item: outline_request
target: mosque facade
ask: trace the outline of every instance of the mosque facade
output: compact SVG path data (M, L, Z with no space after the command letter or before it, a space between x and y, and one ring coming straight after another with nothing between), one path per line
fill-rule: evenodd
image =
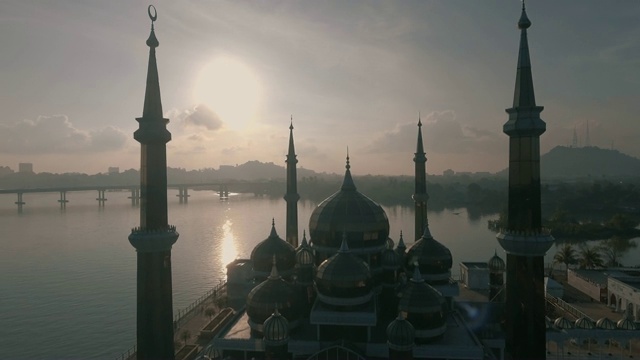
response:
M548 339L563 344L572 333L567 329L591 330L608 337L611 329L620 329L634 337L635 324L627 317L616 324L606 318L597 322L584 318L572 323L562 317L553 322L545 318L542 258L554 239L541 227L540 208L539 139L546 126L539 116L543 108L535 104L526 30L531 26L523 5L519 26L521 35L514 102L503 130L510 138L508 227L498 235L498 240L507 253L507 263L496 255L487 262L490 296L482 329L472 325L454 299L459 293L458 283L451 278L452 253L430 232L427 215L426 156L423 145L421 123L418 119L416 151L413 158L415 169L415 227L411 246L407 247L402 232L396 243L389 232L389 221L382 207L359 191L351 173L351 160L348 153L342 186L313 210L301 241L298 236L296 157L291 123L287 158L286 222L285 240L279 236L274 221L265 239L254 247L249 259L238 259L227 266L227 294L233 309L224 324L199 355L200 359L496 359L545 358ZM138 254L137 359L174 359L171 282L171 248L178 238L176 228L168 224L166 190L166 144L171 138L162 115L155 49L159 44L152 26L147 44L150 48L148 77L143 116L137 119L140 125L133 137L141 143L141 225L128 237Z

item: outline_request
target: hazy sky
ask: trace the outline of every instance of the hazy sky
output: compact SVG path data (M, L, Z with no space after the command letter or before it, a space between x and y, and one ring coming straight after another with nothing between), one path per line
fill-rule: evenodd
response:
M513 96L519 35L516 25L521 7L519 0L453 1L159 1L155 2L158 12L156 32L160 45L157 51L163 106L174 139L168 144L168 166L191 169L260 160L284 165L290 114L293 118L299 166L321 171L343 172L346 149L349 145L353 174L412 174L418 112L422 114L428 173L439 174L448 167L457 171L497 171L507 166L507 136L501 132ZM17 168L17 162L33 162L35 171L104 173L108 166L139 168L139 144L131 138L142 110L148 53L146 42L150 27L146 1L3 0L0 5L0 164ZM616 149L640 158L640 21L640 4L637 0L603 1L571 1L539 0L527 2L527 12L533 24L528 32L537 102L546 108L541 114L548 130L542 137L542 151L571 143L574 127L584 145L586 125L589 121L591 145Z

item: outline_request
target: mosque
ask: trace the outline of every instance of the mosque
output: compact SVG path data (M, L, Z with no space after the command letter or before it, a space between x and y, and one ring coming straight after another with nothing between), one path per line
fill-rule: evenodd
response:
M285 240L279 236L274 222L266 239L255 246L249 259L238 259L228 265L227 293L234 311L200 354L201 359L483 359L538 359L546 357L547 327L558 329L556 341L565 342L567 325L545 322L543 257L554 239L542 226L540 212L539 136L545 131L545 123L538 117L543 108L535 103L526 30L531 26L523 5L519 26L521 36L513 107L506 110L510 117L503 129L510 139L508 228L501 231L497 239L507 253L507 262L496 255L488 261L491 298L499 301L487 304L481 337L455 301L459 291L458 283L451 279L452 253L430 233L427 216L426 161L420 119L418 123L416 149L413 159L415 166L415 221L414 244L407 249L402 232L396 242L389 235L389 222L383 208L358 190L351 173L350 159L348 154L341 188L318 205L309 219L308 232L298 241L296 158L292 123L290 129L287 159L286 224ZM174 359L172 315L171 248L178 238L177 228L168 224L166 189L166 143L172 138L162 114L155 49L159 45L152 26L151 35L147 41L150 51L144 109L134 136L141 144L141 226L132 230L129 240L136 249L138 258L137 359ZM155 8L149 7L151 20L156 21ZM504 301L498 295L505 289Z

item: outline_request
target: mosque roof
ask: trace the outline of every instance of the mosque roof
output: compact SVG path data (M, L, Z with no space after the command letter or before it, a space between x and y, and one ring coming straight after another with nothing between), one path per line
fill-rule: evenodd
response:
M345 176L341 189L319 204L310 217L309 230L314 246L329 247L335 249L340 247L342 232L346 232L350 247L355 248L378 246L386 246L389 233L389 222L386 214L381 206L366 196L357 191L350 172L349 158L348 155Z
M296 260L296 251L294 247L279 237L275 229L275 224L272 220L272 227L269 237L257 244L252 251L250 256L253 263L254 272L268 274L272 265L272 259L275 254L278 270L281 273L286 273L294 268Z

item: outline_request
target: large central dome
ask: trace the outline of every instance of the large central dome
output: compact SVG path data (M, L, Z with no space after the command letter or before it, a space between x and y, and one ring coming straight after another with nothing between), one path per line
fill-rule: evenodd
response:
M309 229L312 241L315 247L328 247L337 250L340 246L343 235L346 231L349 247L353 249L377 246L385 246L389 233L389 222L385 212L379 204L357 191L350 172L349 157L347 161L345 176L341 189L319 204L310 217Z

